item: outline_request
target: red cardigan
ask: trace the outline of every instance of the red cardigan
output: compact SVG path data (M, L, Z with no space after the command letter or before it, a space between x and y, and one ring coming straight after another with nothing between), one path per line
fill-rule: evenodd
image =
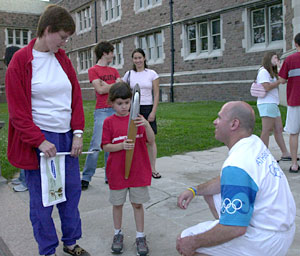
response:
M32 54L33 47L36 39L33 39L28 45L15 53L6 72L5 80L9 117L8 140L7 155L9 162L16 167L29 170L39 168L37 156L35 150L45 139L45 137L38 126L34 124L32 115L31 92L32 66L33 55ZM72 100L71 109L72 107L71 126L71 130L84 130L84 114L82 102L81 90L76 75L75 71L70 60L66 55L64 50L60 49L55 55L69 79L72 85Z

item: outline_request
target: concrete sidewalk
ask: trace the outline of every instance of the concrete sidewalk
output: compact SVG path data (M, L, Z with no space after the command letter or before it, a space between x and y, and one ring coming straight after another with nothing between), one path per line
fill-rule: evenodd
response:
M163 177L157 180L153 179L150 191L151 201L144 205L145 209L145 229L151 256L169 256L178 255L175 246L176 236L185 228L203 221L212 220L212 216L202 197L196 197L187 210L181 210L176 206L177 196L189 186L198 184L218 175L221 167L227 156L228 151L226 146L205 151L188 153L183 155L177 155L170 157L162 157L157 160L157 168ZM80 208L82 222L83 236L79 244L94 256L111 256L110 248L113 235L112 208L108 200L108 185L104 184L104 170L99 167L88 189L82 193ZM3 249L6 245L13 256L38 256L38 249L33 237L31 225L29 219L29 203L28 192L20 193L13 192L11 185L0 179L0 256L12 256ZM123 256L136 255L135 243L135 225L131 206L128 201L124 206L123 214L124 250ZM291 162L279 162L288 179L296 201L297 209L300 209L300 174L290 174L288 170ZM300 252L300 216L298 211L296 218L296 236L287 256L298 256ZM280 152L272 136L270 142L270 149L276 159L280 159ZM56 209L53 214L57 230L60 230L60 222ZM62 243L57 250L57 256L65 255L62 251ZM288 135L284 134L286 143L288 146Z

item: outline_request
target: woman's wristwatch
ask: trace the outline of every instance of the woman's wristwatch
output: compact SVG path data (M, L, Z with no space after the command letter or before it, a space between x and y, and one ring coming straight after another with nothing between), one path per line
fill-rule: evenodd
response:
M78 129L73 131L73 136L75 136L79 138L82 138L83 134L83 130Z

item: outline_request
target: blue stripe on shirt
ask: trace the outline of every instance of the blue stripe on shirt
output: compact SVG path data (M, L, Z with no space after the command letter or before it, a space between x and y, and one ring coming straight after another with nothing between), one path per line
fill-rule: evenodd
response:
M220 224L226 225L243 226L248 226L250 222L254 208L254 204L258 187L251 177L242 169L237 167L231 166L227 166L222 170L221 183L221 194L222 202L221 209Z

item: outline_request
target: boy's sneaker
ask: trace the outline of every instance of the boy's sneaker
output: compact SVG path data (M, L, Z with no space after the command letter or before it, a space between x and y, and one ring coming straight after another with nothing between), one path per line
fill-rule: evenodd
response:
M66 253L71 255L82 256L91 256L90 254L78 245L75 245L75 246L72 250L68 248L68 247L64 245L63 250Z
M123 234L119 232L118 234L114 235L113 240L112 246L111 247L112 253L117 254L121 254L123 249L123 240L124 236Z
M138 237L140 238L136 238L137 251L137 255L141 256L145 256L149 253L149 249L147 245L146 238L147 237Z
M88 189L89 183L88 181L82 180L81 181L81 186L83 191Z

